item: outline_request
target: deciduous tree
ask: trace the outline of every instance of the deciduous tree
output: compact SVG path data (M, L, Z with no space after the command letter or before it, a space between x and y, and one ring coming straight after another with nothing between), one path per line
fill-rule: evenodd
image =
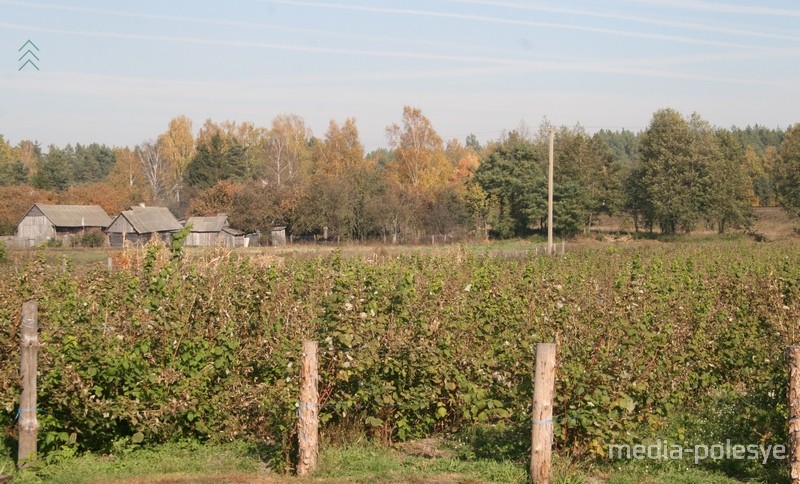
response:
M709 184L705 210L706 218L715 225L719 233L723 233L729 228L745 228L750 226L754 218L752 181L747 177L746 168L745 152L737 139L728 130L718 130L710 136L703 136L696 141L705 144L711 144L714 148L709 159Z
M271 187L283 188L299 180L308 168L310 156L309 140L312 134L301 118L295 115L281 115L273 119L272 126L267 135L261 138L258 148L259 165L263 171L259 174L261 179Z
M405 106L403 110L402 123L389 126L387 132L390 147L394 151L392 160L387 167L388 173L401 185L422 193L433 193L444 186L450 175L452 167L448 162L444 150L443 142L434 129L431 123L422 113L420 109Z
M781 203L785 208L794 213L800 215L800 124L796 124L788 130L779 150L776 169L776 186Z
M179 204L187 167L195 152L195 142L192 130L192 122L188 117L182 115L174 118L169 122L167 130L158 137L158 144L168 166L165 183L169 190L174 196L175 201Z
M238 193L243 189L243 185L229 180L221 180L212 186L205 189L196 191L189 204L189 215L210 216L222 213L230 214L234 209L234 200Z
M655 113L651 122L642 137L640 148L642 174L641 178L647 198L652 207L655 220L660 226L663 234L674 234L679 229L690 232L702 216L708 185L707 153L695 152L697 146L689 123L676 110L664 109ZM701 123L698 118L694 123Z
M72 187L67 190L60 195L60 203L80 205L99 205L109 214L113 216L119 213L132 205L128 192L124 190L119 190L113 186L103 182L97 182L95 183L85 184Z
M19 223L34 203L43 203L54 204L58 203L58 196L54 191L48 190L40 190L27 185L14 185L16 186L0 187L0 235L11 235L15 233L17 224Z
M151 140L148 140L137 146L134 151L139 162L150 190L151 200L156 203L160 203L166 200L168 189L169 166L164 156L158 143Z

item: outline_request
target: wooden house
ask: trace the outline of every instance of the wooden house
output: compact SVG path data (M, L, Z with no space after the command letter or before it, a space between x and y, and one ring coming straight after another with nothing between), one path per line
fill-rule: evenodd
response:
M112 220L106 212L98 205L52 205L36 203L27 213L17 226L16 241L19 245L32 247L52 239L60 238L64 240L82 233L86 230L91 229L102 230L109 226Z
M186 225L191 227L186 240L186 246L208 246L239 247L246 246L247 241L244 232L231 228L228 223L226 214L220 214L216 216L196 217L191 217L186 221Z
M132 245L146 244L152 237L157 237L166 242L171 241L173 233L182 229L181 224L166 207L148 207L141 205L122 212L111 222L106 231L108 233L111 246L118 247L123 246L126 242Z

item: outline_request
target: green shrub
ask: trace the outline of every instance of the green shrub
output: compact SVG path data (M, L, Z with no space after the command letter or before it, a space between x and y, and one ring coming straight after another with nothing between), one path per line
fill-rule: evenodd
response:
M106 241L106 237L104 233L97 229L90 229L72 238L72 246L77 247L82 247L95 248L104 246Z
M63 243L62 239L59 237L53 237L55 238L51 238L44 242L40 244L40 247L47 248L58 248L62 247Z
M800 253L796 242L755 246L733 242L695 246L679 243L628 250L581 250L562 258L531 257L522 259L409 255L372 261L340 258L295 258L273 266L237 255L182 262L179 249L151 243L140 266L111 272L99 269L70 272L35 260L21 275L7 271L0 284L0 374L0 422L10 433L16 404L18 352L16 309L27 299L39 300L42 347L40 351L41 452L72 446L81 450L109 450L120 439L136 444L188 438L217 441L247 438L267 446L272 468L289 468L297 406L301 343L307 337L319 340L323 428L346 428L390 441L426 437L439 432L461 432L478 424L503 432L474 434L471 438L509 456L524 454L528 436L534 348L539 342L559 341L555 413L555 445L575 456L604 458L608 444L636 443L655 438L686 440L731 438L733 444L759 442L767 434L776 443L786 441L784 348L800 339L794 324L800 316Z

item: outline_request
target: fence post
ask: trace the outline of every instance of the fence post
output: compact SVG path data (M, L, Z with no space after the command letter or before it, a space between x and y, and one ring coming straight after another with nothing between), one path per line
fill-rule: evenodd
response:
M549 484L550 482L553 435L553 401L555 382L556 345L552 343L539 343L536 348L536 355L533 404L532 427L532 439L530 473L532 482L536 484Z
M790 477L793 484L800 484L800 346L790 346L787 351L788 355L789 371L789 386L788 390L789 420L788 424L790 452Z
M18 464L20 468L24 467L27 459L35 457L37 450L37 437L39 425L36 415L37 397L37 361L39 344L38 337L38 305L36 301L23 302L22 313L22 321L20 333L21 339L20 349L21 357L20 369L21 391L18 414L19 435L18 448Z
M316 341L306 340L303 344L299 411L298 432L298 441L299 453L297 472L299 476L307 475L315 470L318 457L318 431L319 425L318 384L319 380L318 369L318 345Z

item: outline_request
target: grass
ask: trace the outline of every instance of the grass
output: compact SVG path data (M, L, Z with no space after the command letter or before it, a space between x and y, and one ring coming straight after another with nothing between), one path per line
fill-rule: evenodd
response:
M74 455L69 451L47 456L44 461L33 464L30 468L16 474L14 483L36 483L41 482L58 483L135 482L158 482L168 480L172 482L231 482L243 478L248 479L268 477L272 475L263 465L254 446L239 442L221 445L207 446L191 442L184 442L137 449L121 448L113 455L96 455L92 454Z
M509 461L497 461L480 459L469 461L460 460L451 455L432 457L410 455L400 450L384 447L374 444L365 443L357 445L332 448L322 454L319 469L315 477L326 479L341 479L350 482L387 482L440 481L516 483L524 483L528 478L524 467Z

